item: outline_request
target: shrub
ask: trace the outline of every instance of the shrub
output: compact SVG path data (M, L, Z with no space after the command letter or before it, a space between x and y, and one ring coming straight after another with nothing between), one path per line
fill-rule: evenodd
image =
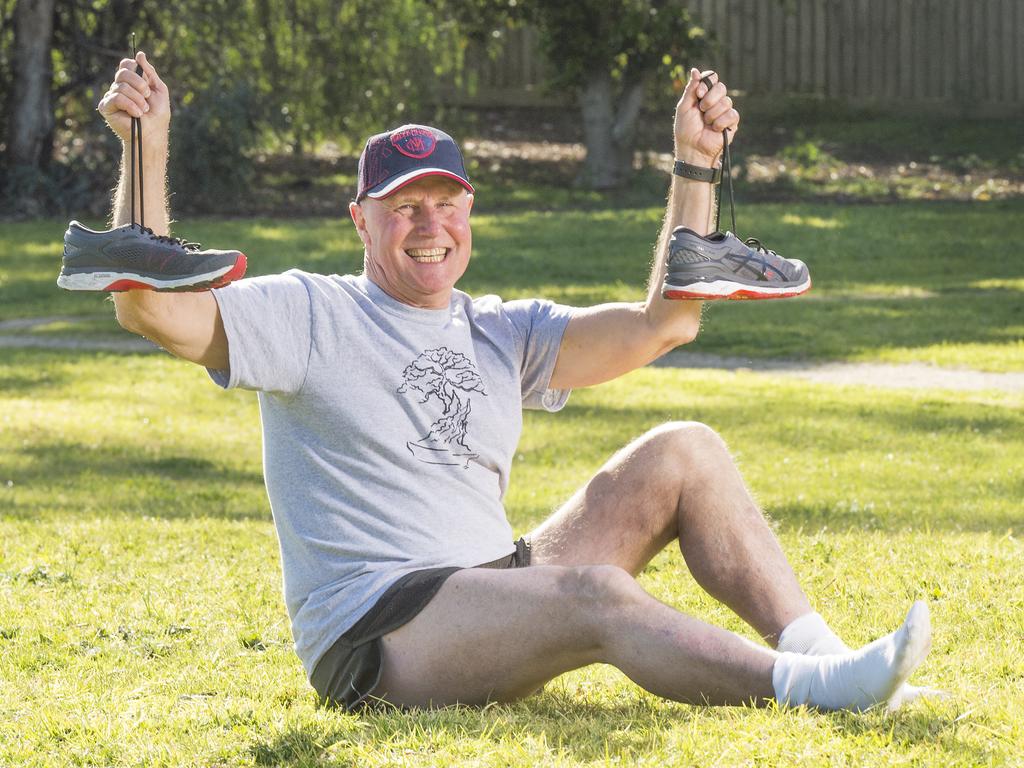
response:
M219 83L197 94L186 104L177 110L172 120L171 154L169 164L170 187L175 191L172 203L175 210L227 212L236 208L238 201L246 196L254 175L254 165L250 154L259 141L259 103L255 89L248 83L240 82L231 84Z

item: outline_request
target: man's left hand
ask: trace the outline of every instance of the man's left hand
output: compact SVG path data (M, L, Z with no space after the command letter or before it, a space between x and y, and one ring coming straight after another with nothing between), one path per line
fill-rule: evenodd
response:
M710 71L700 72L694 68L690 70L690 78L676 108L674 129L676 158L693 164L711 167L723 150L722 132L728 128L730 142L737 131L740 119L724 84L719 79L717 73ZM711 89L701 80L707 76L713 84Z

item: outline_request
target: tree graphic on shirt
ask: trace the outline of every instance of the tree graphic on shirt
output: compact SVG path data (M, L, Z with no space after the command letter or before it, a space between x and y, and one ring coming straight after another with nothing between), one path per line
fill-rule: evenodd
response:
M469 417L472 410L472 402L468 397L460 398L459 393L477 392L487 397L483 382L469 357L441 346L436 349L426 350L403 370L403 384L396 390L401 394L413 391L421 393L420 403L427 403L433 396L439 400L443 409L442 416L433 423L427 435L415 442L407 442L407 446L417 459L426 463L452 465L463 464L466 468L477 455L465 444Z

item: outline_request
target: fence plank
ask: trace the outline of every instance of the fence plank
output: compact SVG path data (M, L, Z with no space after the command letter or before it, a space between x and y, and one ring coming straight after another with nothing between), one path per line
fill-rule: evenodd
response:
M903 109L938 108L945 112L985 110L1006 115L1024 112L1024 0L788 0L694 0L691 6L696 21L716 36L719 46L707 59L685 64L717 69L733 90L764 95L790 93L814 94L853 102L887 104ZM518 104L550 104L554 97L541 89L546 73L536 29L508 30L503 51L495 62L475 49L467 52L465 86L445 93L455 102L483 104L512 100Z

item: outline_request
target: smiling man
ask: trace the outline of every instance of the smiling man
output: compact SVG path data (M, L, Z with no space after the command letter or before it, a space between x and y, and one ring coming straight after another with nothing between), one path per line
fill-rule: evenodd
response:
M693 70L674 114L676 168L645 301L574 308L539 299L504 301L495 296L471 297L455 287L471 260L473 190L455 141L437 128L410 124L369 138L360 159L358 190L349 212L366 251L362 275L321 275L298 271L243 280L213 291L177 294L131 289L114 295L119 323L182 358L206 366L217 384L259 391L266 482L281 550L285 596L298 655L321 701L350 708L374 701L410 706L513 700L531 694L560 673L596 662L612 663L645 689L674 700L720 704L780 702L854 711L915 696L904 684L931 643L927 606L916 603L900 630L851 652L812 608L720 437L704 425L688 422L662 424L626 445L540 526L515 541L503 507L525 407L559 411L572 389L614 379L693 339L699 326L700 302L665 300L661 289L675 227L703 236L711 228L714 172L726 128L734 135L740 118L717 75ZM167 234L164 179L169 118L167 89L141 53L122 64L99 109L127 146L129 116L142 117L151 142L145 152L147 217L158 234ZM758 645L669 608L645 593L634 577L670 543L679 546L697 583L747 621L770 646ZM121 183L113 223L127 220L128 185Z

